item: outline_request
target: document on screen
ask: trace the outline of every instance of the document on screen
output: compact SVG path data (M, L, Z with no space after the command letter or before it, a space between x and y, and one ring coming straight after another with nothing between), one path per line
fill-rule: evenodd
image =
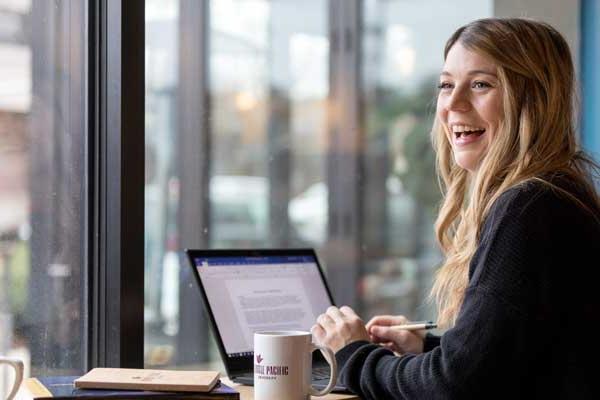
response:
M246 280L228 280L226 283L239 325L248 327L245 333L247 343L252 343L254 332L269 330L302 330L314 323L314 316L311 311L311 307L306 298L305 290L302 286L302 281L297 279L273 278L274 279Z

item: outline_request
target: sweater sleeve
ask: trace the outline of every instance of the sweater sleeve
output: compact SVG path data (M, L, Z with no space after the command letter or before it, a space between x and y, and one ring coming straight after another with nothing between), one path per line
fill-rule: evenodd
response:
M427 352L432 350L440 345L441 337L430 333L428 332L425 337L424 340L423 352Z
M439 345L419 355L408 354L398 357L385 348L366 342L353 342L336 353L340 369L340 380L351 390L365 399L408 399L489 398L490 393L501 394L511 399L518 391L522 371L528 364L526 346L535 340L534 329L529 324L530 300L534 279L531 275L544 260L541 247L535 244L533 240L540 230L547 230L548 226L540 225L546 211L535 202L529 201L528 211L524 212L524 207L508 207L507 203L498 207L484 227L487 232L472 261L472 274L456 324L442 336Z

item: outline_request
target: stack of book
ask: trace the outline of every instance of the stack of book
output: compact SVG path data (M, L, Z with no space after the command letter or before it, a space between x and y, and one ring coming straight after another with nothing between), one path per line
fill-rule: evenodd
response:
M165 400L170 399L193 400L232 400L240 398L239 392L219 381L219 373L215 371L182 371L110 368L95 368L83 376L66 376L35 378L25 379L16 398L23 400L36 399L71 400L81 398L93 400L140 399Z

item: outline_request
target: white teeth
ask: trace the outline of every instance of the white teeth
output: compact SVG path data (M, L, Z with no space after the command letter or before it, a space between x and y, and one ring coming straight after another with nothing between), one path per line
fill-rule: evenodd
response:
M453 133L459 133L477 131L485 130L485 128L471 126L461 125L453 125L452 128Z

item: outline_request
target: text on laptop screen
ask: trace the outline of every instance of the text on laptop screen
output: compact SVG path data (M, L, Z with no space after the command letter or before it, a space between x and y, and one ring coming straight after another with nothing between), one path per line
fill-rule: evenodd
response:
M253 333L257 331L270 330L310 330L319 314L323 313L331 303L319 271L316 261L313 256L269 256L251 257L211 257L195 258L194 261L211 308L226 351L229 357L233 357L251 354L253 347Z

